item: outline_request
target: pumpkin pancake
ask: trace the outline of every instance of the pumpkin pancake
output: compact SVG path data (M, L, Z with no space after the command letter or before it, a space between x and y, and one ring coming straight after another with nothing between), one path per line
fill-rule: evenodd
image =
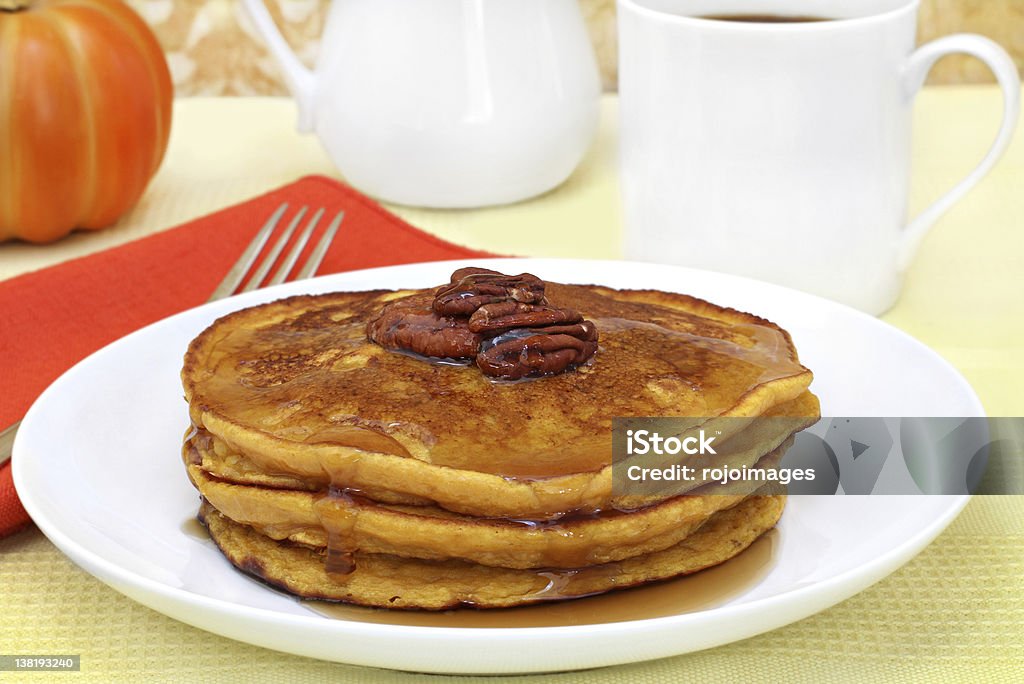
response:
M707 522L680 542L664 550L619 561L570 570L554 571L499 568L454 560L425 560L362 552L355 554L355 569L347 575L327 572L323 551L287 541L275 541L251 527L231 521L205 501L198 515L227 559L240 570L282 590L301 597L394 609L442 610L465 606L480 608L508 607L545 601L570 599L631 587L695 572L733 558L776 524L782 512L785 496L756 495L713 515Z
M486 565L513 568L576 568L611 562L668 548L682 540L718 511L734 506L748 496L755 485L742 482L706 485L692 495L679 496L636 511L609 511L544 523L463 516L437 507L384 504L358 496L298 491L232 484L212 478L198 466L189 465L189 476L203 498L229 520L250 526L276 540L286 539L312 547L327 548L330 530L345 526L346 547L365 552L434 560L459 559ZM757 462L759 467L774 468L793 441L791 437L780 447Z
M432 363L413 355L389 351L367 339L366 325L388 302L423 296L425 291L376 291L293 297L234 313L217 320L188 347L182 376L193 424L220 444L221 458L235 456L234 465L264 484L297 490L355 489L387 503L426 503L469 516L539 520L604 509L612 505L610 423L617 416L757 417L804 394L813 376L801 365L788 333L760 318L678 294L549 283L548 298L578 311L595 324L600 338L596 356L575 370L531 381L493 382L472 366ZM793 414L817 419L817 401Z

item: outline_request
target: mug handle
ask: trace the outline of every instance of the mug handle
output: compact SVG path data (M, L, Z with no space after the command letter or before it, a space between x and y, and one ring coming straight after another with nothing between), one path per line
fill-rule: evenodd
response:
M313 71L304 66L286 42L262 0L242 0L242 4L247 14L266 43L270 51L282 69L287 87L297 102L298 110L298 130L305 133L313 130L313 104L316 87L316 77Z
M907 225L901 238L898 263L901 271L907 268L922 239L938 218L965 195L983 176L987 174L1006 149L1013 135L1020 109L1020 81L1016 65L1003 48L989 38L972 34L955 34L929 42L915 51L910 57L904 71L904 82L907 96L912 98L922 86L931 68L939 58L949 54L962 53L974 56L984 62L994 74L1002 90L1004 101L1003 116L999 132L985 157L963 180L925 209Z

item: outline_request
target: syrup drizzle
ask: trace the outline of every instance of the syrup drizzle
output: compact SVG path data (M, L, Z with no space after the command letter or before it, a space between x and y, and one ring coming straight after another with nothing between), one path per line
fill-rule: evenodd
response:
M299 600L304 607L327 618L361 622L414 626L465 628L519 628L602 624L647 619L703 611L722 605L745 594L763 580L775 563L778 545L778 531L770 530L739 555L722 564L684 577L594 596L559 601L560 593L573 571L540 573L542 588L535 594L536 604L517 608L478 610L471 607L446 611L396 611L309 600Z
M354 531L359 517L359 507L355 505L350 490L331 486L326 494L318 499L314 504L314 509L323 527L327 532L327 544L325 560L325 571L332 575L347 576L356 570L354 553L359 550Z
M197 517L189 517L181 524L180 529L184 534L194 539L201 541L209 541L210 537L208 532L204 525L199 521Z

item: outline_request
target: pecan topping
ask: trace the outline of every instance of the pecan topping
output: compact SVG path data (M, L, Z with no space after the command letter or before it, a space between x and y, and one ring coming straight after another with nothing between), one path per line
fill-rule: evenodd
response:
M474 268L463 268L454 272L448 285L442 286L436 290L433 311L442 316L469 316L483 305L501 302L544 303L544 282L530 274L522 274L518 276L510 276L486 269Z
M554 374L582 364L596 352L598 343L596 327L589 321L583 321L574 325L550 328L511 330L484 342L476 359L477 366L487 375L512 380L528 377Z
M387 304L376 318L371 320L367 327L368 338L388 349L410 351L427 357L458 359L471 359L475 357L482 341L482 336L471 331L462 319L436 316L431 309L432 294L410 296Z
M547 305L528 304L512 301L506 301L483 305L471 314L468 321L469 330L478 333L493 333L514 328L537 327L567 323L574 323L584 320L578 312L568 309L560 309Z
M401 349L436 358L475 359L480 370L488 376L512 380L558 373L583 364L596 353L598 342L597 328L578 312L552 305L546 298L544 282L532 274L511 276L481 268L465 268L452 273L451 282L438 288L431 294L419 294L389 303L366 327L369 338L388 349Z

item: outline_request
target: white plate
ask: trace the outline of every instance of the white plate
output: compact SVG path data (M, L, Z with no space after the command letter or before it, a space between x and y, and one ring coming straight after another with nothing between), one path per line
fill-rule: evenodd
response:
M140 330L112 344L75 366L45 391L25 417L14 448L14 480L25 507L45 534L82 568L129 597L181 621L224 636L286 652L347 663L417 671L457 673L513 673L577 669L652 659L716 646L770 630L818 612L866 588L908 561L946 527L966 503L967 497L793 497L778 528L774 564L760 582L721 605L697 612L625 622L572 626L517 628L455 628L378 624L325 618L234 571L210 543L182 533L182 522L195 514L198 496L185 477L178 448L188 418L178 376L183 353L190 340L217 317L232 310L296 293L427 286L445 282L455 267L474 263L510 272L530 271L545 279L684 292L767 317L791 331L804 363L815 372L814 388L827 415L900 416L983 416L979 400L962 377L927 347L875 319L823 299L755 281L675 267L633 263L556 260L477 260L374 269L288 284L199 307Z

